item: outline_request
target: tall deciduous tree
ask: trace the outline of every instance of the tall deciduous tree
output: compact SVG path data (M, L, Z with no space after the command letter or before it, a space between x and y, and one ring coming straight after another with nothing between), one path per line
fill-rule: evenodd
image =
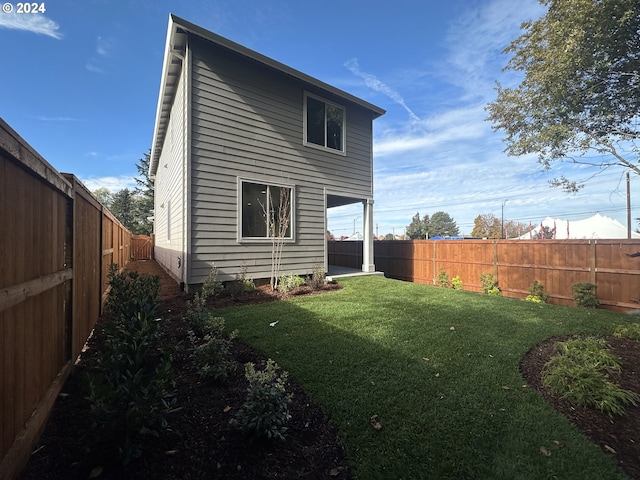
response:
M426 215L421 219L419 211L412 218L411 223L407 226L405 234L412 240L417 239L425 239L428 233L430 220L428 215Z
M457 226L455 221L446 212L440 211L433 214L430 219L429 230L429 237L438 236L455 236L459 234L459 229Z
M471 235L475 237L495 239L501 238L502 228L500 219L491 214L479 214L474 221L474 227L471 233Z
M523 23L522 33L504 52L514 54L504 69L524 73L524 78L517 88L497 87L497 99L487 107L494 130L504 130L507 154L516 156L535 153L543 166L548 170L555 161L579 163L598 167L599 171L611 167L621 167L639 174L638 154L640 99L640 16L638 0L539 0L549 11L538 20ZM570 192L579 190L587 179L571 180L562 176L550 182ZM584 156L595 151L598 155Z

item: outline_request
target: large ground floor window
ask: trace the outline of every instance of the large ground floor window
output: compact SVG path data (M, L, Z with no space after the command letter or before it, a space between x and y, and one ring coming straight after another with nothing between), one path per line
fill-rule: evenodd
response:
M274 237L289 239L293 239L293 187L257 183L246 181L241 181L241 206L240 211L241 239L270 239Z

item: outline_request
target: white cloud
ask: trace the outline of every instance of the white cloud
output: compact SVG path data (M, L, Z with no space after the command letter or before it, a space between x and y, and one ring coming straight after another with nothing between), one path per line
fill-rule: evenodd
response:
M355 75L363 79L368 87L387 96L406 110L409 115L411 120L419 123L420 119L405 102L401 95L393 89L381 81L374 75L364 72L361 70L357 59L352 59L344 63L344 66L348 69Z
M95 60L93 58L86 62L85 67L88 71L95 73L101 73L99 74L105 73L105 70L100 67L96 65Z
M0 28L5 28L10 29L21 30L49 36L60 40L64 35L59 31L60 27L57 23L41 14L18 14L13 12L11 13L0 13Z
M91 191L94 191L99 188L107 188L111 193L127 188L131 190L136 188L137 185L135 181L135 173L128 176L124 175L118 176L91 177L81 178L82 183Z

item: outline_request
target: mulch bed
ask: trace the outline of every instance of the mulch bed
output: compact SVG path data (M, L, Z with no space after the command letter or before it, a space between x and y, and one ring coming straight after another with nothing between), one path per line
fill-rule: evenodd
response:
M595 443L601 447L605 453L612 456L630 477L640 480L640 406L626 406L624 416L610 416L595 409L578 406L566 400L558 398L542 385L541 378L542 369L552 356L558 354L554 347L556 342L567 340L574 337L558 337L548 339L532 348L521 361L520 370L528 385L536 389L549 403ZM609 336L606 340L614 354L620 359L622 372L616 383L624 389L632 390L640 394L640 342L624 338Z
M129 264L129 269L161 276L160 313L170 320L162 334L175 346L172 365L176 374L180 410L169 415L169 429L158 439L151 438L143 447L143 457L124 467L107 453L109 449L97 438L82 382L83 374L92 363L102 336L101 320L81 357L81 361L67 381L55 405L45 432L20 478L24 480L71 479L194 479L213 478L236 479L324 479L352 479L339 432L320 408L314 404L294 381L288 381L287 391L294 393L290 408L291 418L286 442L254 441L229 426L229 420L244 402L247 385L242 365L248 361L262 367L266 362L266 357L235 340L232 353L239 366L235 374L222 384L203 380L195 369L188 349L187 326L183 318L189 295L180 291L177 284L154 261L136 261ZM225 296L213 300L211 307L270 302L282 297L267 287L261 287L254 292L235 299ZM294 294L300 295L313 293L304 289L297 289ZM330 284L325 290L341 288Z
M100 343L101 321L78 365L66 383L55 405L47 428L20 478L24 480L73 479L190 479L213 478L237 479L352 478L339 432L320 408L311 401L294 381L289 382L288 390L294 393L287 441L283 443L255 442L229 427L229 420L243 403L247 385L242 367L223 385L202 380L193 366L188 349L187 326L183 318L189 296L179 290L178 286L154 261L138 261L129 263L129 269L161 276L161 314L171 319L163 335L176 346L173 356L173 365L178 381L178 402L182 409L170 415L169 428L161 438L151 440L145 444L143 456L125 468L109 456L92 429L92 420L82 384L83 375L97 353L95 345ZM520 369L527 383L541 393L550 404L564 415L608 454L613 456L628 475L640 480L640 407L628 407L625 416L612 418L595 410L578 407L565 400L556 398L541 385L540 374L544 365L554 353L554 343L567 338L552 338L532 348L522 361ZM637 374L640 363L640 342L610 337L608 341L614 353L621 359L623 372L618 382L622 387L640 393L640 379ZM222 297L214 300L212 307L269 302L281 298L266 287L261 287L251 294L243 294L240 298ZM267 357L234 340L233 355L240 365L250 361L263 366ZM314 294L304 287L294 293L304 295ZM334 285L326 289L341 288Z

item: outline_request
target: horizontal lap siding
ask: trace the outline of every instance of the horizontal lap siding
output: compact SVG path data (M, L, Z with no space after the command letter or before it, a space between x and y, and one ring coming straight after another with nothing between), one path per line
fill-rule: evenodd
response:
M184 140L184 75L181 75L176 90L176 96L171 111L168 130L164 142L158 166L155 183L155 247L154 252L156 260L176 279L182 279L181 271L184 252L184 226L185 204L183 183L184 177L184 164L186 160ZM178 257L182 258L179 267Z
M218 267L220 278L226 280L234 278L244 264L250 277L257 278L270 277L272 243L237 243L238 221L238 178L260 182L293 185L295 189L294 212L295 242L284 244L282 272L303 274L310 273L315 265L324 265L325 233L325 189L357 198L370 198L372 194L371 137L371 117L361 108L324 95L319 90L310 92L346 107L346 156L303 146L303 96L306 86L292 78L234 56L212 45L193 39L190 43L193 61L191 89L191 196L192 202L190 276L189 283L202 283L212 262Z

